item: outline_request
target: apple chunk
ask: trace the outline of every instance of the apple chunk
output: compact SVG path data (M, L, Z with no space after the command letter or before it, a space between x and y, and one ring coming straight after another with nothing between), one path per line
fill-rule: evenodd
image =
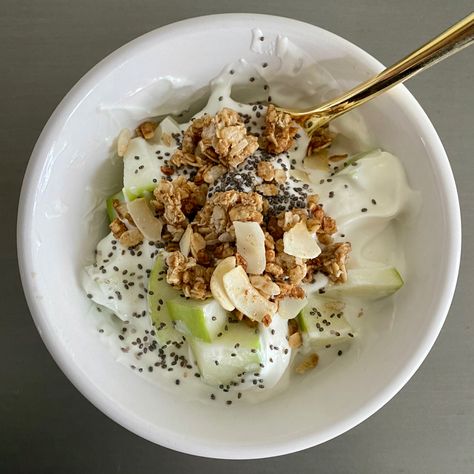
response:
M234 381L238 381L244 373L257 371L263 358L263 352L261 346L259 332L246 326L246 325L240 322L238 323L229 323L228 330L224 330L219 337L210 343L194 338L190 338L189 342L203 380L206 383L217 386L221 384L228 384Z
M334 345L349 341L357 335L345 316L349 313L355 313L358 309L349 306L341 301L320 296L312 295L309 299L307 305L302 310L298 316L298 321L303 333L303 340L315 349L329 344Z
M348 277L347 282L339 285L328 285L325 289L327 294L332 296L343 297L343 296L370 299L376 299L389 296L394 293L402 287L404 282L399 272L393 267L387 266L385 267L373 267L350 269L348 272Z
M235 307L250 319L261 322L265 316L272 316L276 313L277 305L263 297L251 284L247 274L241 266L238 266L226 273L223 277L224 288L230 300Z
M185 298L179 291L166 282L166 266L164 257L160 254L156 260L150 276L148 291L148 305L151 317L156 329L156 337L161 346L169 341L176 341L181 339L181 334L189 335L207 342L211 341L221 332L228 321L228 313L212 298L202 301Z
M181 294L179 297L167 300L165 303L171 318L175 323L175 328L183 334L193 336L204 341L209 342L213 341L223 329L228 320L228 313L212 298L202 301L184 298Z
M176 331L167 307L163 302L167 300L180 297L180 292L166 282L166 267L165 260L161 254L156 259L149 278L147 298L149 312L153 323L156 328L156 338L161 345L165 344L169 341L177 341L181 339L181 335Z
M265 238L264 233L260 225L256 222L247 222L235 221L233 222L236 238L237 252L247 261L247 272L250 274L261 274L264 272L266 264L265 247Z

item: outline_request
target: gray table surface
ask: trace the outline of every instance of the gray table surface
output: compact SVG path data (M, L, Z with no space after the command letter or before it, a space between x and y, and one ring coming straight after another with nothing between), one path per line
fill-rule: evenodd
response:
M0 473L85 473L190 472L265 473L269 472L370 473L474 473L474 326L473 322L474 250L471 239L474 231L474 166L473 161L474 49L465 51L410 81L408 86L430 117L439 133L450 158L458 186L463 217L464 245L459 283L450 313L438 341L419 371L399 394L380 411L355 429L323 445L295 454L273 459L243 462L211 460L189 456L162 448L133 435L103 415L78 392L60 371L45 348L34 326L24 299L17 268L15 241L16 210L22 177L36 139L55 106L80 77L98 61L124 43L152 29L184 18L220 12L259 12L291 17L321 26L354 42L388 65L471 11L473 0L400 0L391 2L378 0L306 1L201 1L120 0L42 1L0 0L0 140L2 168L0 175L1 222L6 226L0 233L0 285L3 308L0 321Z

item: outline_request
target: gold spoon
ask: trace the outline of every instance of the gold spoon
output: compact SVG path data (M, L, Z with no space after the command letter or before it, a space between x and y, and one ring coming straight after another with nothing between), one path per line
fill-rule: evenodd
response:
M288 113L294 118L298 118L300 122L304 119L304 130L311 136L314 131L339 116L370 100L396 85L403 82L412 76L468 46L474 42L474 13L472 13L412 53L372 78L355 87L343 95L312 109L304 111L299 111L277 107L278 110Z

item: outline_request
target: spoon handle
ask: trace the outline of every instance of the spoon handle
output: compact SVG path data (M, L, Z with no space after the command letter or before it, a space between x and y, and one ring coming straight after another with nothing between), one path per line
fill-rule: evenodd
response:
M474 13L472 13L418 49L372 78L355 87L343 95L329 101L315 109L305 112L289 112L294 116L310 116L305 123L305 129L309 135L316 129L333 119L368 101L416 74L466 47L474 42Z

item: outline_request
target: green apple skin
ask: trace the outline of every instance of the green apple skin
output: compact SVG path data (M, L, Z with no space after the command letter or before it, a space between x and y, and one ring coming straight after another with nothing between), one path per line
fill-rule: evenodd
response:
M197 338L207 342L213 341L224 328L228 321L228 314L217 301L211 298L201 301L187 298L166 282L166 266L164 257L159 255L156 260L150 276L148 291L148 303L151 317L159 335L159 339L174 340L182 339L178 333Z
M221 332L228 321L228 314L217 301L212 298L202 301L194 300L179 296L166 301L169 316L176 322L176 328L185 334L198 338L206 342L211 342L216 338L217 334Z
M189 342L202 377L205 382L211 385L228 384L233 381L237 381L241 377L243 373L258 370L262 359L260 336L258 330L248 327L242 322L236 323L229 323L225 331L211 343L205 342L196 338L191 338Z
M162 345L168 344L171 341L178 341L182 340L182 336L174 327L174 323L169 314L167 306L164 302L171 299L180 297L180 292L166 282L166 267L164 257L160 254L156 259L149 278L148 291L147 296L149 312L154 326L155 326L156 340Z
M113 205L113 201L115 200L119 200L120 202L124 202L125 198L123 193L124 192L120 191L109 197L106 201L107 213L110 222L111 222L116 218L118 217Z
M389 296L399 290L404 284L402 277L395 267L387 267L369 268L348 269L348 277L346 283L329 286L325 288L325 294L332 297L348 297L361 298L373 300Z
M127 200L131 201L138 197L142 197L149 193L151 193L164 176L161 170L162 163L157 157L152 146L142 137L134 137L129 143L125 156L123 157L124 171L124 182L123 193Z
M303 333L304 342L315 348L323 347L326 345L334 345L346 342L356 336L355 332L344 315L348 308L340 301L321 296L312 295L308 299L308 303L299 314L297 319L300 327Z

